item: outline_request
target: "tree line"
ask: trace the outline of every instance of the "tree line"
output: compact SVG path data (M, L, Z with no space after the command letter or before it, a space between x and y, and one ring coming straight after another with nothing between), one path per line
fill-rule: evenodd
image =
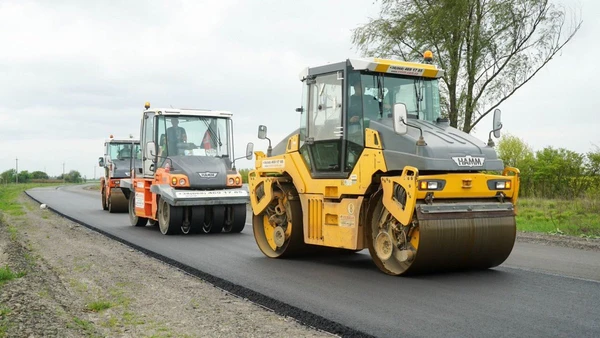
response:
M46 173L42 171L36 171L30 172L26 170L18 172L18 181L17 178L17 173L15 169L10 169L5 171L0 174L0 183L4 184L11 183L16 183L17 181L20 183L33 183L38 182L38 183L62 181L69 183L84 183L86 180L82 176L77 170L72 170L69 172L55 177L51 177Z
M505 135L498 143L497 148L498 156L503 160L505 165L515 167L520 170L521 180L520 196L529 197L573 199L584 197L596 198L600 197L600 147L586 153L580 153L564 148L555 148L549 146L534 152L530 146L523 140L513 135Z

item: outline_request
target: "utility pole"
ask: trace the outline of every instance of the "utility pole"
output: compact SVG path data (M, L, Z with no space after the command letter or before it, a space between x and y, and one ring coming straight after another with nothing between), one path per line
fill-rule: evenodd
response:
M18 166L18 158L14 159L16 160L16 182L18 185L18 173L19 175Z

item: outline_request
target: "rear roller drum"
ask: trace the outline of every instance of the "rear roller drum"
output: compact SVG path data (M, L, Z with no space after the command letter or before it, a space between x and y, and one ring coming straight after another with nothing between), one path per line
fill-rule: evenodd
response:
M242 231L245 227L246 215L246 204L241 204L239 205L231 205L226 207L224 224L223 231L227 233L238 233Z
M499 265L507 258L513 247L516 229L514 215L488 212L455 213L423 214L416 211L411 224L403 225L396 220L383 205L381 192L374 196L374 206L369 213L370 224L365 228L368 248L374 262L380 270L390 275L469 269L485 269Z
M140 217L136 215L135 208L135 194L131 192L129 200L129 216L130 224L137 227L141 227L146 225L148 221L148 218Z
M117 213L126 212L128 208L128 202L123 192L119 189L112 189L108 198L108 209L110 213Z
M301 204L299 200L290 200L280 191L275 193L276 197L263 213L253 216L253 231L256 242L261 251L267 256L273 258L287 257L305 252L306 246L303 240L303 224Z
M225 217L225 206L218 205L214 205L214 206L206 208L205 219L201 228L203 233L220 233L223 229Z
M159 227L162 234L167 235L171 235L180 233L183 220L183 211L182 207L177 207L169 205L166 201L161 199L159 203L158 217Z

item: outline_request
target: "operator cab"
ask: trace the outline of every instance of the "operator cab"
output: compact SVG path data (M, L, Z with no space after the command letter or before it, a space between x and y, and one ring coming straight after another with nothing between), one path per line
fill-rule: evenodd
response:
M372 121L392 125L393 107L399 103L404 104L409 119L418 119L437 123L441 114L438 80L444 73L433 65L378 59L350 59L343 62L306 69L300 76L303 88L302 105L297 109L301 114L300 139L300 152L313 178L348 178L365 147L365 130Z
M147 177L153 176L157 167L163 167L171 165L174 159L186 157L218 158L224 160L230 168L231 166L233 135L232 131L233 125L230 112L222 111L214 111L195 109L182 109L158 108L144 110L141 128L142 141L145 147L143 157L143 175Z
M139 141L134 139L131 134L129 139L123 138L115 138L111 134L104 144L104 157L99 157L98 162L99 166L105 168L105 176L109 177L109 169L111 172L113 177L125 177L129 175L130 169L134 165L140 168L141 152Z

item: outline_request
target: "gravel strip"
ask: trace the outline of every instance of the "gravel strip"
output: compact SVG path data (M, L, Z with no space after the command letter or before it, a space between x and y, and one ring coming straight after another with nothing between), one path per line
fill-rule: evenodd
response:
M278 315L247 300L239 298L195 277L59 216L48 210L41 210L37 203L24 196L20 198L27 213L23 216L4 216L0 226L0 267L9 266L11 271L25 273L22 277L11 280L0 286L0 337L176 337L332 337L332 334L304 326L292 319Z

